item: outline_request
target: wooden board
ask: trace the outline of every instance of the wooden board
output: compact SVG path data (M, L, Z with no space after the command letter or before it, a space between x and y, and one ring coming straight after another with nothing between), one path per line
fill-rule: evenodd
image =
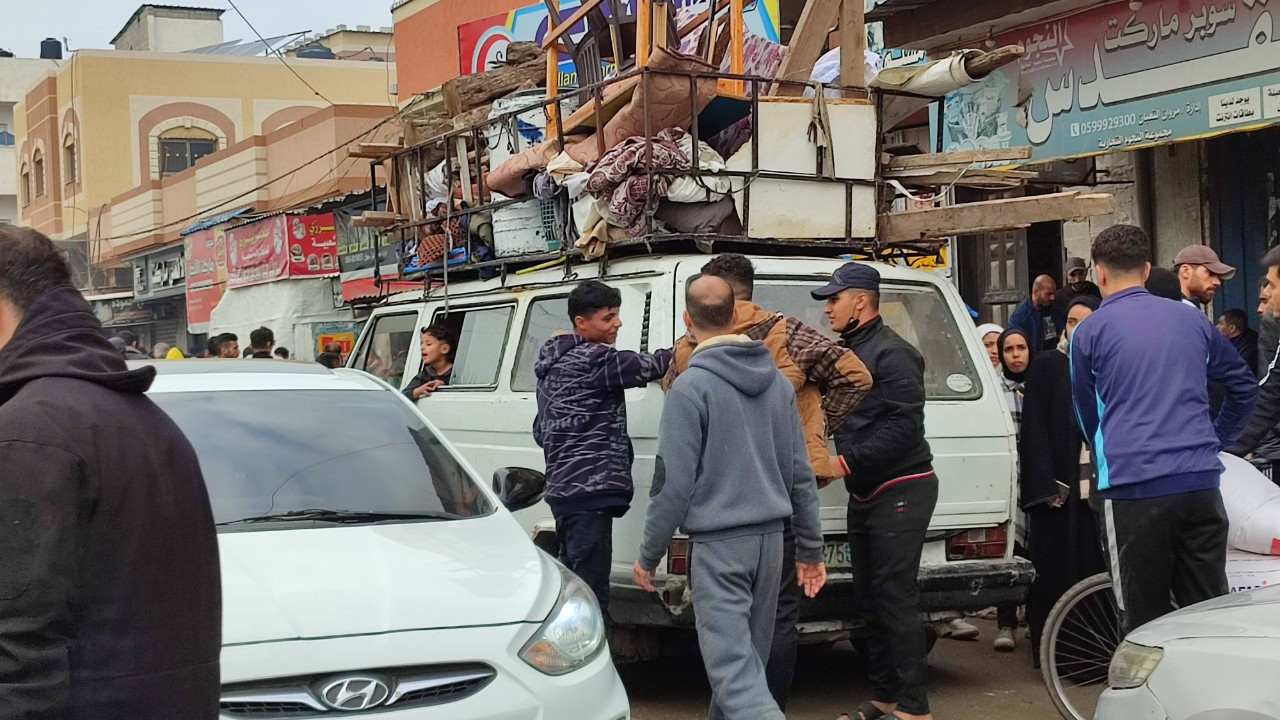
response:
M910 155L891 157L885 170L893 170L926 168L938 166L966 165L978 162L995 162L1030 159L1032 149L1028 146L1001 148L984 150L958 151L917 155Z
M606 86L615 92L602 98L602 105L598 120L603 125L615 116L632 98L641 80L641 75L637 74ZM562 132L567 136L586 128L596 128L597 119L593 100L589 95L577 110L564 120Z
M947 237L1023 227L1035 223L1111 214L1115 212L1115 200L1111 194L1083 194L1074 191L1047 195L993 200L922 210L880 214L876 239L883 243L910 242L928 238Z
M348 157L357 158L377 159L386 157L404 148L400 143L360 143L353 148L348 150Z
M382 211L365 211L359 216L353 219L353 225L360 227L388 227L396 224L402 221L401 217L395 213Z
M840 84L844 86L865 87L865 64L864 55L866 47L866 33L863 0L843 0L840 15ZM850 96L846 90L845 97Z
M829 30L837 21L840 12L841 0L808 0L805 4L788 46L787 52L777 74L777 78L786 80L807 81L815 63L820 56ZM786 96L803 96L804 85L780 84L775 86L772 94Z

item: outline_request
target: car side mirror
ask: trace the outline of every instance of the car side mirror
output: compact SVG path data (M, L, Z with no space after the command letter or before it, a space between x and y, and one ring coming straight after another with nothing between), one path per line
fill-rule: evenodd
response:
M541 472L525 468L509 467L496 470L493 476L493 489L507 509L513 512L529 508L542 500L546 482L545 475Z

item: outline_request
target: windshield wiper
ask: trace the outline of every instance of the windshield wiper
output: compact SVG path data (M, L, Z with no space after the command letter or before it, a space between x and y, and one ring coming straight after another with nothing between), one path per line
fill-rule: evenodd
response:
M284 521L307 520L338 523L356 523L392 520L461 520L463 516L441 511L395 512L341 510L318 508L294 510L285 512L245 518L218 523L218 526Z

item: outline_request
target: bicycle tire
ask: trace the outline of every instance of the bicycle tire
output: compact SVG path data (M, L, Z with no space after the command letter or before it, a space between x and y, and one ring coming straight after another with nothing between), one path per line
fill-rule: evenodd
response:
M1083 666L1068 673L1083 677L1084 682L1072 688L1102 683L1098 695L1106 686L1106 671L1112 656L1121 639L1118 619L1109 573L1098 573L1075 584L1054 604L1047 617L1039 648L1042 675L1050 698L1058 712L1067 720L1092 720L1094 708L1079 708L1067 695L1062 671L1064 665L1078 664ZM1093 623L1092 637L1084 635L1079 629L1086 623ZM1086 658L1068 655L1067 650L1091 654L1096 657ZM1065 663L1059 662L1065 655L1072 659ZM1105 599L1096 597L1099 592L1105 593Z

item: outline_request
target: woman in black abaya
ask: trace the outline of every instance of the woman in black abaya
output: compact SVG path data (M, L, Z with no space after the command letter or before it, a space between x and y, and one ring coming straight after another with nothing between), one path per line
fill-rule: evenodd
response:
M1040 354L1031 365L1025 382L1020 441L1020 503L1027 515L1029 554L1037 573L1027 599L1027 614L1033 645L1037 648L1046 618L1054 603L1076 582L1106 569L1097 534L1095 516L1087 501L1092 476L1086 456L1082 455L1082 439L1074 411L1070 378L1069 343L1076 326L1098 307L1098 301L1090 296L1080 296L1071 300L1063 339L1057 349Z

